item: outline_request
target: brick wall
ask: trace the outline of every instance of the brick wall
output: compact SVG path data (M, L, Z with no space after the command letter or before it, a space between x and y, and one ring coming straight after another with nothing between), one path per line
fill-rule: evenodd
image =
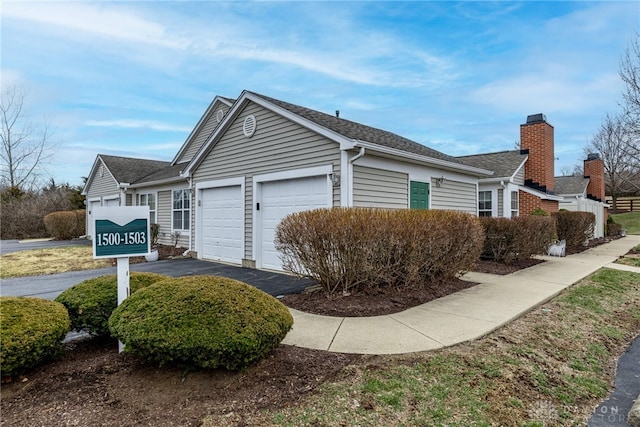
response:
M520 130L520 139L521 149L529 151L527 163L525 165L525 180L529 186L538 187L543 191L547 190L554 191L554 128L546 120L544 114L536 114L527 117L527 123L521 125Z
M603 160L596 154L589 154L588 157L584 162L584 176L589 178L589 182L587 188L587 194L600 201L605 201L605 189L604 166Z
M560 209L557 201L543 200L538 197L531 194L523 191L519 191L519 212L521 216L525 216L530 214L533 211L539 208L549 213L556 212Z

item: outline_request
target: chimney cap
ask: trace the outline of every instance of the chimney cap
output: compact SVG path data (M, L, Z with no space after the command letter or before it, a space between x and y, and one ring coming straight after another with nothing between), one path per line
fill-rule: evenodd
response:
M539 114L535 114L527 116L527 120L526 123L529 124L537 123L542 122L547 122L545 114L541 113L537 113Z
M587 156L587 161L598 160L600 159L600 157L599 153L589 153Z

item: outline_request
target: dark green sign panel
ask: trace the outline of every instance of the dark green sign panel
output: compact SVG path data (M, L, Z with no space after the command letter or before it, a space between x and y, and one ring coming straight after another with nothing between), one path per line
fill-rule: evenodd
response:
M136 219L130 222L125 225L121 226L109 220L101 219L95 220L95 238L94 236L95 257L124 257L132 255L143 255L149 253L148 227L148 223L146 219Z

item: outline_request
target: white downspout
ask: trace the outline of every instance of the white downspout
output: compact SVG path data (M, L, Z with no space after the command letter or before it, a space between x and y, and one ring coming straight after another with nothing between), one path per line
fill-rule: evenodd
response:
M355 161L361 158L365 155L365 147L360 147L359 153L357 154L348 161L349 183L348 206L351 207L353 206L353 183L354 179L353 164Z
M188 250L183 253L184 257L188 252L193 251L192 244L192 237L195 231L196 224L195 223L195 210L198 206L195 206L195 192L193 188L193 181L190 176L188 179L188 186L190 194L191 202L190 200L191 205L191 209L190 216L191 214L190 222L190 226L188 244Z

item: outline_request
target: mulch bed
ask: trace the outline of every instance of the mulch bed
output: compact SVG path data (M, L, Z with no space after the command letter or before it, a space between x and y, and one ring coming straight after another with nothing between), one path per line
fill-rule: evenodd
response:
M2 386L0 426L23 427L69 425L94 426L199 426L206 415L215 414L223 426L256 425L251 422L253 414L263 408L274 409L295 405L320 385L342 376L345 367L367 360L365 356L340 354L281 345L267 357L241 372L218 370L191 371L179 366L171 365L160 367L137 357L125 353L119 354L115 340L88 338L67 343L63 358L37 368ZM414 298L412 292L385 293L377 296L355 293L343 299L345 308L359 297L358 305L370 308L358 309L363 316L386 312L373 310L384 298L390 302L387 306L399 311L412 304L420 304L428 297L436 298L440 295L459 290L475 284L457 280L429 287L435 289ZM481 261L474 270L498 274L500 269L493 263ZM315 294L326 301L327 313L340 303L336 300L329 300L321 293ZM165 250L165 256L171 256L171 247ZM183 253L174 248L174 255Z

